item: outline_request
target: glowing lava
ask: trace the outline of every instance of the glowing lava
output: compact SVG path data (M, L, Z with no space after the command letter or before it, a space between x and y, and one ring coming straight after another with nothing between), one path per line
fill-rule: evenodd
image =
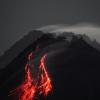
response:
M45 59L47 55L44 55L41 59L39 68L41 72L41 76L40 87L39 86L40 90L40 93L43 93L46 97L51 90L52 89L51 80L48 75L47 71L45 67L45 62L44 64L45 60Z
M50 78L46 69L45 64L46 56L47 56L46 54L42 56L40 60L39 71L38 70L39 74L38 72L38 78L34 78L32 74L30 69L30 65L27 63L25 67L25 74L26 72L25 77L24 83L23 81L22 84L13 91L11 91L11 96L14 92L14 94L17 93L18 93L18 100L33 100L37 99L37 96L42 95L47 96L52 89L52 83ZM32 58L32 54L31 52L28 56L28 61L32 60L33 56Z

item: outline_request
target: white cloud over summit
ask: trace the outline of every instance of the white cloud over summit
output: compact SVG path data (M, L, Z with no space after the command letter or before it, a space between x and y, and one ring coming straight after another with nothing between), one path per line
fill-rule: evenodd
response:
M36 30L40 30L44 32L56 33L60 34L58 33L67 32L73 32L77 34L84 34L88 35L91 39L96 39L100 44L100 26L94 24L86 23L80 23L82 24L77 24L73 25L69 26L71 25L62 24L54 25L50 25L39 28Z

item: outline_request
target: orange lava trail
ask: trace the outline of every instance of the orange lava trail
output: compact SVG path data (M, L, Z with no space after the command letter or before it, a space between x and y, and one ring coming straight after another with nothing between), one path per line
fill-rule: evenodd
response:
M36 82L34 85L34 81L31 75L31 74L28 64L26 64L25 69L26 73L26 77L25 81L21 86L20 84L20 88L19 86L17 90L21 90L18 92L22 92L19 94L21 94L19 98L19 100L34 100L35 99L36 87L37 89Z
M51 79L50 78L46 69L45 64L45 59L47 55L45 54L41 59L39 68L40 68L41 74L40 78L41 76L40 89L40 93L43 93L46 97L52 89Z
M38 73L39 71L38 77L40 78L34 78L32 74L30 69L30 65L28 64L26 64L25 69L25 79L23 83L13 91L11 93L12 93L11 95L13 95L13 92L16 93L18 93L18 100L35 100L37 98L36 95L38 92L38 96L41 95L47 96L52 90L52 83L50 78L46 69L45 62L47 54L46 56L46 54L42 56L40 60L39 70ZM32 53L30 53L28 57L28 60L31 60L32 57Z

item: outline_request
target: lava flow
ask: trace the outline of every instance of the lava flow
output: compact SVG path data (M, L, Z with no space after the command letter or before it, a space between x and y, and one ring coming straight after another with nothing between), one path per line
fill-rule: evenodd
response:
M51 82L51 79L49 78L47 70L46 70L44 62L45 62L45 59L47 55L44 55L41 59L39 68L41 72L41 76L40 87L39 86L40 90L40 93L43 93L46 97L51 90L52 88Z
M18 100L35 100L39 97L36 96L42 95L47 96L49 93L50 92L52 91L52 83L47 71L45 65L45 60L47 55L46 54L42 56L40 60L39 71L38 70L39 74L38 72L38 78L34 78L32 74L30 69L30 65L27 63L25 66L25 78L24 82L13 91L11 91L11 96L14 92L14 94L18 93ZM28 56L28 60L31 61L33 59L32 54L31 52Z

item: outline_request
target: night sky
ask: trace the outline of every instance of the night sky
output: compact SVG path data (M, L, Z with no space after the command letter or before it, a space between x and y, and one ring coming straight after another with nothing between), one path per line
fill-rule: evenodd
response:
M67 24L71 25L85 22L90 23L96 24L100 25L100 0L0 0L0 54L1 54L6 50L19 39L28 32L36 28L48 25L57 24Z

